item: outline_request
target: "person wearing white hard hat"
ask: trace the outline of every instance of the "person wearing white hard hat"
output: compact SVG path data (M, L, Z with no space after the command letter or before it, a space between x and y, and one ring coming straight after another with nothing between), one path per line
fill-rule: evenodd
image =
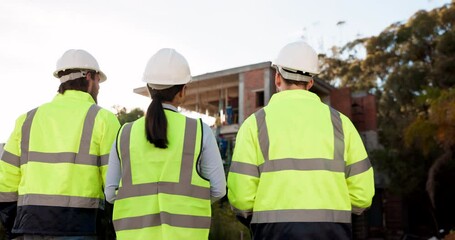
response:
M103 187L110 149L121 124L113 113L96 105L99 83L106 80L106 75L101 71L95 58L85 50L71 49L64 53L58 61L53 75L60 80L59 92L52 101L41 105L17 118L15 127L5 146L4 151L0 158L0 217L11 239L20 235L19 239L57 239L62 240L79 239L83 240L96 239L102 228L99 221L103 212L104 200Z
M371 205L374 189L373 171L362 141L355 127L347 117L322 102L317 95L308 90L314 85L314 77L319 73L317 52L303 40L287 44L282 48L272 66L276 69L275 84L277 91L272 97L267 105L245 120L239 130L228 177L228 200L241 222L250 227L254 239L294 240L299 239L316 239L321 240L342 239L351 239L351 213L360 214Z
M164 48L154 54L147 63L143 77L152 99L145 116L131 123L125 124L119 132L116 142L111 151L105 193L107 201L114 203L113 220L117 239L188 239L197 240L208 239L211 220L211 203L224 196L226 192L226 182L221 158L215 138L209 126L198 119L192 119L179 113L177 107L184 101L186 84L191 81L191 73L186 59L174 49Z

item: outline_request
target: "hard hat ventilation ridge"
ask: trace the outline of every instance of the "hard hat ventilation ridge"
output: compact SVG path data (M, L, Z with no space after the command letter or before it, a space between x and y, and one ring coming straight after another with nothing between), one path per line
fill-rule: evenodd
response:
M87 71L83 70L79 71L81 72L75 72L62 76L59 78L61 83L63 83L67 81L74 80L83 77L85 77L87 73Z
M304 72L299 70L295 70L282 67L282 71L283 70L290 73L298 74L306 76L312 77L312 74L308 72Z

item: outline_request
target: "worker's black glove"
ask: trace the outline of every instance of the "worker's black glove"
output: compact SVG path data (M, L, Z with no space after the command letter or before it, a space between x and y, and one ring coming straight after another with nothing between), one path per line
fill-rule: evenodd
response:
M250 224L252 219L252 215L251 215L246 218L242 216L237 215L236 217L242 224L248 228L250 228Z

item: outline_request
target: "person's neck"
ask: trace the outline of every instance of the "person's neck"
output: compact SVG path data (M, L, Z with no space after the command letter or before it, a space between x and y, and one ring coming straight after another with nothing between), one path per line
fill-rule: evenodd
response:
M298 85L291 84L293 85L286 85L282 86L281 91L292 90L307 90L306 87Z
M162 103L171 105L175 107L175 108L179 108L178 107L180 104L175 101L163 101Z

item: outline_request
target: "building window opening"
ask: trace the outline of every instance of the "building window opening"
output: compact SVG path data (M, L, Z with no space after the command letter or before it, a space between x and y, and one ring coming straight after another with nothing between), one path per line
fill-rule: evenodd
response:
M264 91L257 91L256 94L256 107L263 107L264 105Z

